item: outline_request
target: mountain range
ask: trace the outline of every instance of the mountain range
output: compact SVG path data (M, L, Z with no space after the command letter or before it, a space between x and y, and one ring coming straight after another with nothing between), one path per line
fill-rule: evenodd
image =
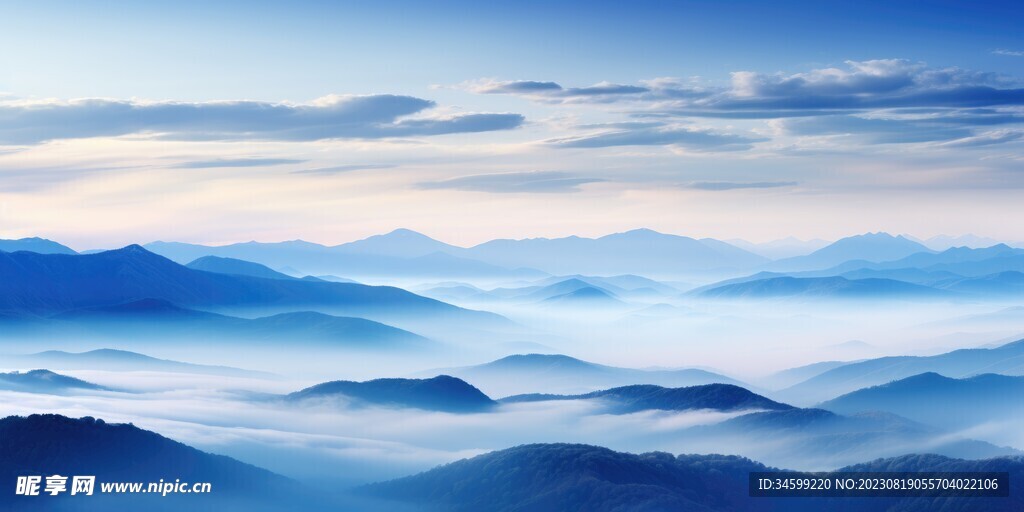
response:
M1024 339L993 348L962 349L933 356L891 356L850 363L829 369L802 382L773 394L772 396L790 403L811 404L822 402L859 389L878 385L924 373L932 372L954 378L968 377L984 373L997 373L1005 375L1024 375Z
M224 366L203 365L156 358L134 352L112 349L97 349L89 351L76 353L53 350L30 354L9 356L5 357L9 365L18 365L22 367L43 367L67 370L134 371L153 371L207 375L218 375L232 377L277 378L272 374Z
M434 322L443 320L475 325L491 325L508 323L502 317L490 313L467 310L392 287L317 281L270 279L239 275L230 275L191 269L148 251L136 244L122 249L86 255L58 255L27 252L0 253L0 311L43 316L77 309L116 306L146 299L162 300L180 307L206 309L232 309L301 311L315 308L352 316L401 320L424 319Z
M248 344L287 344L293 346L310 346L372 350L392 348L423 350L439 347L437 343L414 333L378 322L361 318L335 316L309 311L291 312L249 319L183 308L161 299L144 299L122 304L75 309L50 316L47 322L31 321L10 334L23 337L28 334L54 336L69 335L145 342L157 340L177 340L182 343L210 340L244 342Z
M624 414L647 410L661 410L672 411L695 410L735 411L746 410L785 410L793 408L786 404L778 403L738 386L726 384L708 384L678 388L668 388L652 385L633 385L575 395L530 394L513 396L502 399L501 403L516 403L546 401L581 400L596 400L607 405L608 410L615 414Z
M206 453L128 424L113 424L89 417L74 419L57 415L32 415L27 417L11 416L0 420L0 480L11 483L11 491L0 494L0 506L7 510L73 510L77 511L148 510L164 511L193 510L204 511L237 510L275 511L293 509L324 510L311 499L315 493L286 478L227 457ZM18 496L12 490L18 475L95 475L95 487L93 496L70 495L71 479L66 482L68 491L57 496ZM155 482L176 480L189 483L211 483L211 493L201 495L183 494L101 493L101 482Z
M496 451L436 468L417 475L362 487L360 493L394 501L398 504L423 504L431 509L458 512L559 512L569 510L659 512L673 510L701 512L856 512L941 510L947 512L1014 510L1024 506L1024 490L1012 485L1009 498L757 498L748 495L748 477L751 472L776 470L745 458L719 455L673 455L660 452L639 454L623 453L595 446L572 444L532 444ZM842 469L856 471L1008 471L1011 481L1024 477L1024 460L1020 457L967 461L932 455L913 455L879 460Z
M44 369L37 369L24 372L18 372L0 373L0 389L10 391L53 394L61 394L78 391L97 391L108 390L105 387L72 377L60 374Z
M715 383L741 385L742 383L728 377L700 369L662 370L641 370L608 366L584 361L564 355L534 354L508 356L482 365L433 370L424 373L442 373L455 376L472 383L493 396L504 396L527 393L584 393L597 390L637 384L651 384L669 387L681 387Z
M293 402L300 402L313 400L342 399L350 406L409 407L426 410L458 413L481 412L489 410L497 404L478 389L460 379L445 375L441 375L427 379L377 379L363 382L345 381L335 381L323 383L289 394L284 399Z
M994 374L983 374L961 379L949 378L933 372L928 372L885 384L855 391L822 403L819 407L843 414L849 414L867 411L885 411L917 421L947 428L965 428L993 421L1009 421L1019 423L1024 420L1024 404L1020 399L1024 394L1024 376L1010 376Z

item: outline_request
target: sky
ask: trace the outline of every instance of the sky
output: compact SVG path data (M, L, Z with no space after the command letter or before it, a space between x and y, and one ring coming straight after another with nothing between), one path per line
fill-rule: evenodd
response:
M1004 240L1024 241L1024 6L1011 2L532 2L139 2L0 2L0 205L0 238L43 236L83 249L167 240L207 243L303 239L332 245L404 227L462 246L497 238L595 236L642 227L688 236L765 241L787 237L832 239L875 230L919 236L973 234Z

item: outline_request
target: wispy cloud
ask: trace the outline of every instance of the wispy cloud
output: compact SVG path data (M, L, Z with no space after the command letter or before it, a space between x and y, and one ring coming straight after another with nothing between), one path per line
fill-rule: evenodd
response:
M125 136L142 134L171 140L260 140L305 141L346 138L376 138L435 135L513 129L524 123L523 115L508 113L474 113L437 117L413 117L436 107L433 101L408 96L388 95L353 96L330 95L306 104L274 103L253 101L175 102L146 102L133 100L87 99L64 101L0 101L0 144L31 144L58 139Z
M750 149L753 144L767 139L748 137L726 133L660 124L644 124L631 129L608 131L599 133L568 138L552 139L545 142L549 145L570 148L600 148L622 146L649 146L672 145L698 151L738 151Z
M1018 57L1024 57L1024 51L1013 50L1005 49L996 49L992 51L993 54L1000 55Z
M496 193L563 193L580 191L579 186L584 184L607 181L599 178L581 177L561 172L544 171L522 172L472 175L454 178L440 181L418 183L418 188L425 189L450 189Z
M388 169L397 167L396 165L390 164L350 164L344 165L298 170L290 172L293 174L305 174L328 175L363 170L367 170Z
M299 159L277 158L240 158L238 159L220 159L185 162L175 165L176 168L193 169L241 167L250 167L273 166L304 163L306 160Z
M692 182L686 185L687 188L709 191L725 191L739 189L760 189L789 187L796 186L798 182L787 181L765 182L730 182L718 181L710 182L707 181L703 182Z

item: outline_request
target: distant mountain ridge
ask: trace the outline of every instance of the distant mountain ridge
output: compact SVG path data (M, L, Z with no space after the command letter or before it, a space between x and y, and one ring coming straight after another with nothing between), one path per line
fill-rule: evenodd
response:
M63 328L75 332L98 333L111 338L126 337L133 339L164 339L185 336L192 338L204 336L225 340L242 340L249 343L274 342L296 345L315 343L327 347L363 349L398 348L413 349L428 349L438 347L435 342L412 332L364 318L335 316L311 311L299 311L254 318L242 318L182 308L161 299L144 299L123 304L70 310L52 316L53 321L41 327L59 332ZM134 326L143 326L147 329L142 333L128 328Z
M528 393L555 393L572 394L637 384L651 384L668 387L681 387L715 383L741 385L739 381L709 371L698 369L666 370L643 370L614 367L592 363L564 355L546 354L522 354L509 356L481 365L435 370L430 372L449 374L466 380L495 396L504 396Z
M1024 421L1024 404L1013 398L1024 397L1024 376L1008 376L988 373L960 379L949 378L933 372L928 372L846 394L822 403L819 407L844 414L856 413L866 411L885 411L917 421L946 427L963 428L996 420L1011 421Z
M46 239L35 237L12 240L0 240L0 251L5 252L10 252L25 251L43 254L78 254L74 250L59 243Z
M741 387L727 384L707 384L680 388L668 388L652 385L634 385L615 388L577 395L555 395L539 394L510 396L499 401L503 403L517 403L543 401L578 400L601 400L610 403L610 409L616 413L628 413L646 410L668 410L673 411L706 409L721 411L760 410L787 410L793 407L773 401Z
M864 260L872 262L890 261L920 253L930 253L935 252L925 246L901 235L895 236L882 232L877 232L843 238L805 256L800 256L778 260L767 266L766 270L777 271L812 270L824 269L853 260Z
M792 403L814 404L860 389L878 385L924 373L932 372L955 378L968 377L982 373L997 373L1005 375L1024 375L1024 339L995 348L963 349L932 356L891 356L850 363L833 368L800 383L773 394L773 397Z
M224 274L237 275L273 279L280 279L293 280L297 278L275 271L264 265L248 261L231 258L225 258L214 256L204 256L192 261L185 266L192 269Z
M398 407L410 407L435 411L462 413L487 411L497 404L478 389L460 379L445 375L440 375L429 379L377 379L363 382L345 381L335 381L319 384L287 395L286 399L293 402L306 400L342 397L352 401L356 404Z
M17 365L29 365L53 367L63 369L80 369L114 371L138 371L142 370L170 372L265 378L275 376L268 373L223 366L203 365L155 358L134 352L114 349L97 349L89 351L76 353L53 350L18 356L9 356L8 360Z
M37 393L58 394L73 391L82 390L101 391L108 390L108 388L76 378L60 374L44 369L35 369L25 372L18 372L0 373L0 389L14 391Z
M318 307L362 317L409 317L449 318L482 323L506 322L502 317L489 313L467 310L392 287L378 287L347 283L259 278L246 276L220 274L190 269L148 251L136 244L122 249L87 255L46 255L27 252L0 253L0 310L46 315L76 309L117 305L145 299L163 300L179 306L205 308L285 308L293 310Z

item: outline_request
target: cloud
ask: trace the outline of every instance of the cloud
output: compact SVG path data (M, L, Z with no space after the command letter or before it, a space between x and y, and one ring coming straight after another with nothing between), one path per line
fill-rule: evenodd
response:
M304 163L306 160L297 159L275 158L243 158L239 159L221 159L185 162L174 166L176 168L194 169L215 168L242 167L249 167L272 166Z
M523 172L471 175L439 181L418 183L418 188L425 189L449 189L498 193L556 193L579 192L579 185L607 181L602 179L576 176L562 172L544 171Z
M464 85L467 89L480 94L507 94L527 96L537 100L553 102L568 102L580 100L600 102L611 101L620 96L633 96L649 92L649 88L641 86L618 84L607 82L601 82L590 86L565 88L555 82L525 81L500 81L486 80Z
M274 103L253 101L171 102L146 102L133 100L83 99L64 101L0 101L0 144L31 144L58 139L144 135L175 140L252 140L307 141L346 138L377 138L450 134L512 129L524 123L523 115L507 113L476 113L439 117L413 117L437 106L433 101L408 96L388 95L353 96L330 95L306 104Z
M718 132L657 124L640 126L635 129L611 131L571 138L551 139L546 142L552 146L571 148L600 148L622 146L655 146L670 145L698 151L738 151L750 149L753 143L765 140Z
M398 167L392 164L350 164L346 165L299 170L290 172L293 174L307 174L328 175L363 170L388 169Z
M976 147L982 147L1017 141L1024 139L1024 132L1017 130L996 130L973 136L963 138L942 143L940 145L944 147L961 147L965 148Z
M871 118L849 115L840 115L786 120L783 124L787 132L793 135L806 136L840 135L855 137L862 143L871 144L912 143L945 141L971 137L974 133L969 128L958 124L951 124L933 120Z
M697 81L674 78L658 78L641 82L642 87L604 83L582 88L565 88L554 82L479 82L467 87L474 92L490 94L517 94L545 101L594 95L604 102L617 101L649 104L648 114L664 113L670 115L701 117L765 118L811 115L816 111L860 111L870 109L927 107L960 108L1016 105L1024 105L1024 91L1016 81L996 73L971 71L953 67L935 68L902 59L879 59L862 61L847 60L842 67L821 68L794 74L733 71L729 86L710 86Z
M993 54L1007 56L1020 57L1024 56L1024 51L1020 51L1005 49L997 49L992 51Z
M739 189L755 189L776 188L796 186L799 183L790 181L780 181L776 182L693 182L687 185L687 188L709 191L725 191Z

